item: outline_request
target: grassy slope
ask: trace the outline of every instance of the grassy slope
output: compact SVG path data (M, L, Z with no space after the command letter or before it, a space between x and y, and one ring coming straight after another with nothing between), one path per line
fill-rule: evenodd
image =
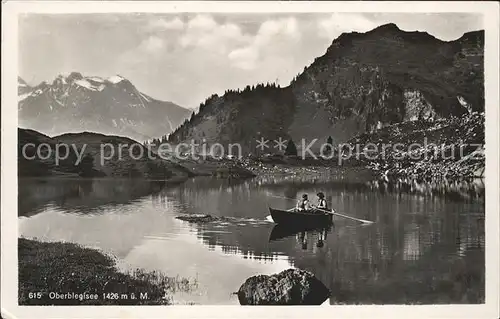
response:
M212 175L220 177L250 177L254 175L236 163L229 161L222 161L208 158L204 160L197 161L188 159L182 160L176 158L160 157L155 150L151 150L131 139L124 137L107 135L89 132L63 134L52 138L33 130L19 129L19 175L27 177L40 176L71 176L78 177L79 169L74 164L77 159L76 155L65 160L61 160L58 166L55 162L54 151L58 143L67 144L71 149L75 144L79 153L85 145L84 154L91 154L94 159L94 169L98 176L117 177L134 177L154 179L182 181L191 176L198 175ZM36 147L43 143L49 144L52 151L52 156L45 160L39 160L37 155L35 160L28 160L21 156L22 147L28 143L33 143ZM27 156L35 156L35 148L28 148ZM127 149L123 147L119 158L120 145L128 145ZM48 151L44 146L42 156L46 155ZM105 158L101 162L101 147ZM61 148L61 154L65 155L65 150ZM141 148L143 156L139 155ZM114 155L110 153L114 148ZM135 158L131 158L131 151Z
M175 178L184 178L192 174L189 170L180 165L174 163L160 158L157 154L151 153L152 159L148 158L148 149L139 143L129 138L118 136L110 136L101 134L86 132L80 133L70 133L54 137L53 139L60 143L73 144L77 145L80 150L86 144L85 153L93 154L95 168L103 172L108 176L119 177L141 177L166 179ZM119 152L120 145L128 145L128 148L123 148L120 161ZM101 147L106 157L101 166ZM142 149L143 156L140 156L140 149ZM102 146L110 143L113 146ZM114 148L114 154L110 153ZM106 159L113 155L111 159ZM134 159L131 155L139 159Z
M159 158L149 159L147 156L147 149L135 141L128 138L116 136L109 136L101 134L87 132L67 134L51 138L33 130L18 129L19 143L19 176L40 176L61 175L78 176L80 170L75 166L76 158L76 154L66 160L61 160L58 166L56 165L54 151L57 144L62 143L67 145L71 148L74 143L79 152L85 144L86 145L84 154L91 154L94 158L94 169L101 175L112 177L144 177L154 179L164 179L185 178L193 174L189 170L180 165ZM37 148L41 143L46 143L50 145L52 156L45 160L39 160L38 157L34 160L28 160L23 157L21 152L23 146L28 143L33 143ZM137 150L142 149L144 156L137 160L132 158L128 149L123 149L121 160L119 160L118 153L118 144L128 145L130 146L135 144L140 145L134 149ZM115 155L110 159L104 161L104 165L101 165L100 152L101 145L108 144L112 144L115 149ZM28 148L27 151L28 156L34 156L35 148ZM43 151L42 155L48 154L47 148L42 148ZM65 154L65 150L61 149L62 156ZM103 149L110 150L111 146Z
M155 272L149 273L139 270L131 274L125 274L118 271L112 258L101 253L94 249L84 248L72 243L48 243L20 238L18 242L19 266L19 305L118 305L171 304L170 292L178 290L189 290L192 285L188 280L168 277ZM73 300L49 299L49 292L66 293L77 293L98 294L98 300ZM129 299L112 300L103 298L103 293L116 293L129 295ZM30 298L30 293L36 293L41 292L41 298ZM140 293L147 293L148 298L141 300ZM138 299L130 298L133 292Z

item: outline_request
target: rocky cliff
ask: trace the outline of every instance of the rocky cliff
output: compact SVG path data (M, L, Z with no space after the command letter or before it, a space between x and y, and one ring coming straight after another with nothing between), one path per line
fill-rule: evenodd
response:
M468 32L458 39L448 42L442 41L424 32L404 32L392 23L365 33L345 33L334 40L324 55L318 58L291 82L288 87L282 88L272 85L256 85L237 91L228 91L222 96L214 95L201 104L199 113L193 116L170 135L169 141L176 143L193 139L198 142L230 144L239 142L246 152L255 152L255 140L262 136L267 139L281 137L294 140L300 149L302 139L309 141L316 138L323 143L331 135L335 143L346 141L359 134L374 131L390 124L416 120L431 121L484 110L484 68L483 64L484 42L484 31ZM267 152L273 152L272 144Z

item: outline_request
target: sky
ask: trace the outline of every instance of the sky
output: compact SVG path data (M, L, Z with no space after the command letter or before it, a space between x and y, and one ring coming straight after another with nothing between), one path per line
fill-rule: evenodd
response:
M86 76L96 76L107 77L118 74L130 80L140 91L160 100L170 101L187 108L197 108L201 102L214 93L221 94L228 89L234 89L263 82L274 82L286 87L293 77L299 73L317 57L323 55L334 39L344 32L364 32L390 22L397 24L400 29L407 31L425 31L442 40L455 40L466 32L483 29L482 15L454 13L429 14L399 13L341 13L243 14L239 13L221 14L201 13L175 14L128 13L126 14L26 14L19 19L19 75L32 86L44 81L50 82L58 75L77 71Z

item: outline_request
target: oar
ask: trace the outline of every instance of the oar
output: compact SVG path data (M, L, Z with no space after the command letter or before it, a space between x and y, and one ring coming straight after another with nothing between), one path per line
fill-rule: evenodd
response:
M312 208L314 209L328 213L334 215L342 217L353 220L368 224L374 223L371 221L365 220L356 218L341 214L333 212L334 211L328 211L323 209L317 208Z

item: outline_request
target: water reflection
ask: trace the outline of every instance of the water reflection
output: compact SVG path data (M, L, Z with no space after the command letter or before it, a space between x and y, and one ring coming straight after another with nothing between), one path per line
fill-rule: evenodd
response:
M269 237L269 241L274 241L300 234L301 238L305 238L307 232L311 233L319 233L318 239L322 241L326 238L327 233L333 231L334 226L333 224L326 227L293 227L286 225L278 225L280 224L274 226L271 232Z
M247 180L226 180L207 178L196 178L174 187L159 183L133 180L68 180L26 181L19 184L20 234L45 240L65 240L103 249L116 255L132 267L163 271L169 274L198 278L201 290L185 298L208 304L224 304L237 302L229 297L249 275L277 272L290 266L311 271L333 291L331 303L476 303L484 300L484 201L473 198L434 196L426 191L417 196L411 192L379 190L385 185L344 184L303 179L258 178ZM270 207L287 208L295 205L295 197L303 193L314 194L321 190L327 195L327 200L332 207L351 216L375 221L367 227L345 219L335 218L333 227L324 229L287 229L266 221ZM205 213L233 218L227 221L196 225L176 220L174 216L180 214Z
M473 200L484 199L485 189L484 179L480 178L476 178L468 181L458 181L448 180L445 178L437 180L432 180L428 181L406 178L400 178L395 180L382 179L366 183L370 189L377 190L381 192L416 194L430 196L440 196L455 200Z
M314 232L302 231L297 233L296 236L297 244L298 242L303 250L307 250L309 246L308 243L308 239L310 243L312 241L316 248L322 248L324 245L324 239L325 241L327 235L327 231L325 230L320 230L319 232L315 233ZM314 235L317 235L317 239L313 240Z
M141 179L63 179L49 178L51 179L20 178L18 186L18 216L26 216L36 214L44 210L48 205L52 205L63 211L68 213L91 214L98 214L106 212L101 207L109 205L117 207L127 205L143 197L159 193L166 185L164 181L149 181Z
M417 303L480 302L484 296L484 226L481 222L484 211L484 202L436 196L416 196L410 193L381 192L369 189L366 185L360 187L348 186L340 188L336 183L315 184L287 182L281 188L275 179L260 180L255 179L233 188L232 194L218 194L208 191L192 196L187 188L183 197L196 212L212 205L211 211L224 211L226 216L247 216L261 219L268 213L267 206L286 208L294 201L266 196L262 194L283 196L292 189L296 193L316 193L319 189L328 194L330 204L340 212L345 212L352 216L375 221L374 225L364 226L342 219L335 219L335 228L324 232L313 230L283 230L267 229L268 239L266 244L263 228L242 227L231 229L229 234L207 233L207 225L197 229L197 233L210 246L222 246L224 252L256 256L272 259L273 253L287 256L291 265L312 271L336 293L331 302L340 303ZM469 277L475 279L471 282L462 280ZM448 275L451 268L454 276ZM350 187L355 190L345 190Z

